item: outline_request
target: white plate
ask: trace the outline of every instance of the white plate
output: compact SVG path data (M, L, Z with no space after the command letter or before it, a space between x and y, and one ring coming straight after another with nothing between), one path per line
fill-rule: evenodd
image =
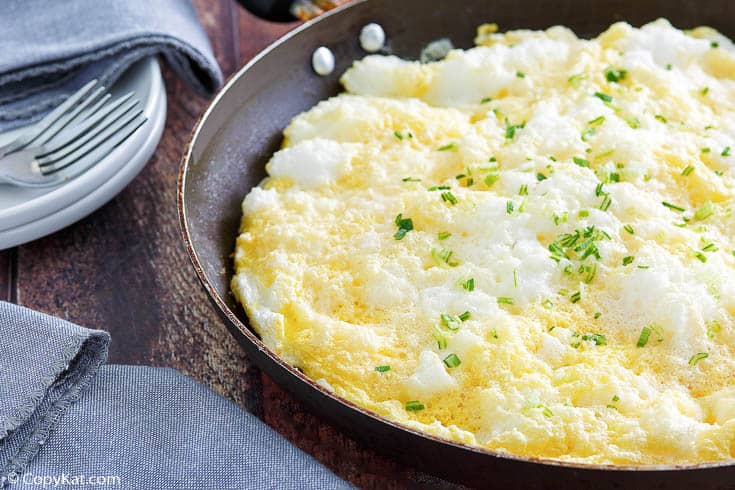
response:
M60 187L48 189L25 189L0 184L0 249L12 247L41 237L54 232L75 222L102 206L123 189L140 171L153 153L160 139L165 122L166 110L166 96L159 64L155 58L149 58L134 65L111 89L114 97L134 90L148 118L147 123L121 146L108 155L105 159L81 176ZM13 139L13 131L0 135L0 143Z

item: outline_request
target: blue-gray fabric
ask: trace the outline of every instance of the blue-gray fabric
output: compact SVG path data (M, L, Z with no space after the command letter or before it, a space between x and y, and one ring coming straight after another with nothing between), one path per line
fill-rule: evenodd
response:
M348 484L292 445L254 416L200 384L171 369L140 366L104 365L110 338L104 331L86 329L62 320L0 301L0 488L78 488L79 477L111 477L103 488L132 489L230 489L349 488Z
M26 124L42 116L91 79L97 78L109 87L132 63L149 56L160 54L178 75L197 92L209 96L221 85L222 75L205 32L190 0L0 0L0 131Z

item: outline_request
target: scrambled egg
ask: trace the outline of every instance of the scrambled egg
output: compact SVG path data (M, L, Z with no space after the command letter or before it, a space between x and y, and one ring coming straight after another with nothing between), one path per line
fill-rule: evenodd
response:
M657 464L725 460L735 458L735 216L735 46L709 27L682 32L661 19L638 29L619 22L593 40L579 39L565 27L497 34L491 26L480 27L475 49L451 51L443 61L425 64L377 54L355 62L341 80L347 91L296 117L285 131L284 147L267 163L268 178L245 198L232 289L267 346L330 390L392 420L447 439L509 453L588 463Z

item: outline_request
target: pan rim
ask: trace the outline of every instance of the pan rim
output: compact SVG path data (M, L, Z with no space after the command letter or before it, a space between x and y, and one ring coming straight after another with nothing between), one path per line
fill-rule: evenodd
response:
M239 82L253 67L277 48L317 24L347 11L359 5L366 3L370 0L353 0L297 27L283 35L257 54L243 66L231 74L223 85L212 98L198 118L188 138L180 161L177 182L177 204L181 236L183 240L187 253L199 280L210 299L233 326L259 350L289 374L326 397L377 422L424 439L481 455L518 463L539 464L556 468L589 472L642 473L657 473L708 470L718 468L735 467L735 459L711 462L676 464L637 465L623 465L582 463L541 457L516 455L450 440L417 430L394 421L361 406L325 388L299 370L284 361L262 342L248 326L230 309L209 280L201 264L190 233L186 208L185 195L188 174L192 163L193 150L203 129L207 123L212 113L232 87Z

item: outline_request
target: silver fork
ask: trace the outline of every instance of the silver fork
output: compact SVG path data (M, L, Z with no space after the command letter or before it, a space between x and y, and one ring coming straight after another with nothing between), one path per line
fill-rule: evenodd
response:
M0 149L0 182L26 187L46 187L58 185L79 175L93 166L134 133L147 120L130 93L109 103L109 93L101 97L104 87L93 88L96 83L91 82L49 115L26 134Z
M21 149L31 144L41 145L77 119L81 119L96 110L108 100L110 95L99 96L105 91L105 87L99 85L96 79L86 84L64 102L35 124L23 132L14 140L0 147L0 157ZM86 108L96 101L97 102L85 112Z

